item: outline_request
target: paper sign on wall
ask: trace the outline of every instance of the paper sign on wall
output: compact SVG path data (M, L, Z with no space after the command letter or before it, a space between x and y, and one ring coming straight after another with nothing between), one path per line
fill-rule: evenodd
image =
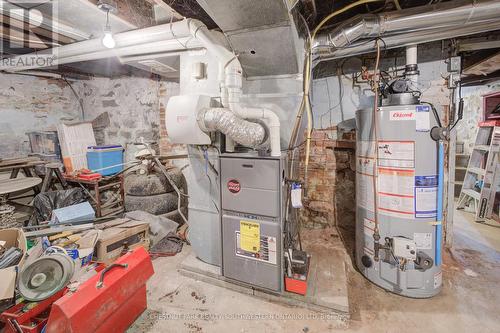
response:
M240 220L240 233L241 235L240 246L242 250L254 253L260 252L260 224L258 223Z

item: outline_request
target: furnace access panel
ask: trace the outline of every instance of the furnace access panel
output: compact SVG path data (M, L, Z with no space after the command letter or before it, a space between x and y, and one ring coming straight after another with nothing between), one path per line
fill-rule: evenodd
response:
M284 175L284 158L261 157L243 154L223 154L221 158L222 225L223 275L228 278L258 287L281 292L283 279L282 262L282 233L283 229L282 218Z

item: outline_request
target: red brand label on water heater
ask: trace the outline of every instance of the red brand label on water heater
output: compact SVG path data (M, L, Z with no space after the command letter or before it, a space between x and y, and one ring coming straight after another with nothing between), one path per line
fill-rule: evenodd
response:
M398 120L415 120L415 112L413 111L391 111L390 114L390 119L391 121Z
M235 194L240 192L241 188L241 185L239 181L235 179L232 179L227 182L227 187L230 192Z

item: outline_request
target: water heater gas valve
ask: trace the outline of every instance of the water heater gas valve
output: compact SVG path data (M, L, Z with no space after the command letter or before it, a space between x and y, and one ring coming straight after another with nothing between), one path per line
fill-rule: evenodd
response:
M399 258L403 258L409 260L416 260L417 256L416 245L414 241L410 239L402 237L392 237L392 248L394 256Z

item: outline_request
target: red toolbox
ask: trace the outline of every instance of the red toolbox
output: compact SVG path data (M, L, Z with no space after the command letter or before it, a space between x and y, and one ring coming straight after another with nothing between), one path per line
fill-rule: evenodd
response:
M45 325L47 321L52 304L57 300L62 297L67 290L63 289L47 299L44 300L37 303L31 302L22 302L10 308L1 314L0 317L1 321L5 323L4 333L16 333L20 331L28 333L40 333Z
M125 332L129 327L147 307L146 288L146 282L154 273L152 263L148 253L144 248L140 247L123 256L81 285L76 292L67 294L53 304L48 321L46 332L51 333L91 333Z

